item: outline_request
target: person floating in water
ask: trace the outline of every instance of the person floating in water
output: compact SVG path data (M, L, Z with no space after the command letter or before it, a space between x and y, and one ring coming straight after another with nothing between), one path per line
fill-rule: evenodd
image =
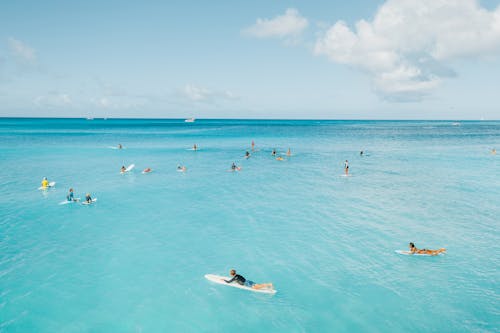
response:
M277 152L276 153L276 149L273 149L272 154L272 156L276 156Z
M347 159L344 163L344 168L345 174L347 177L349 170L349 164Z
M253 289L274 289L273 284L271 283L267 283L257 284L252 281L249 280L238 274L236 274L236 270L232 269L231 268L230 273L230 274L232 278L229 280L223 280L227 283L231 283L235 282L243 286L249 287Z
M76 201L78 200L74 198L74 195L73 188L71 188L70 187L69 192L66 198L67 198L67 201Z
M288 150L286 154L287 156L291 156L291 150L289 147Z
M249 152L247 151L246 150L245 157L247 159L251 156Z
M496 149L492 149L491 152L491 154L496 155L497 151L496 153Z
M46 177L44 177L41 183L42 188L45 189L49 187L49 182Z
M125 173L126 171L126 170L125 166L122 166L121 169L121 173Z
M85 198L85 202L89 204L93 203L92 202L92 199L90 194L88 193L87 193Z
M177 171L182 172L184 172L188 169L184 166L181 166L180 163L177 167Z
M123 148L121 144L118 144L118 149L122 149Z
M285 159L283 157L279 156L275 159L279 161L283 161Z
M360 152L360 156L363 156L364 152L362 149Z
M255 144L253 140L252 141L251 146L251 150L254 151L255 149Z
M193 145L193 150L197 151L196 150L198 149L196 144Z
M419 254L436 255L446 252L446 250L445 248L441 248L437 250L423 249L419 249L415 246L413 242L410 242L409 245L410 253L413 254Z
M144 169L143 172L144 173L148 173L152 171L152 169L148 167L149 168Z
M240 169L237 165L233 162L231 166L231 171L236 171Z

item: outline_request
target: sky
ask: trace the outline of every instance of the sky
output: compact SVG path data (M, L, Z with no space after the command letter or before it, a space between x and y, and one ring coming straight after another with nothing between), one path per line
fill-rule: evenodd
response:
M0 1L0 117L217 118L348 119L500 119L500 0L393 0L311 1L303 0L205 1L201 0L167 1L19 1Z

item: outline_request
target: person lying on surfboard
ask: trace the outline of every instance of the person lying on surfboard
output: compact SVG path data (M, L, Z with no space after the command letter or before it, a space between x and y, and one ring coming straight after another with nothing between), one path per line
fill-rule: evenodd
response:
M437 255L441 253L446 252L446 250L445 248L441 248L437 250L423 249L417 249L413 242L410 242L409 245L410 253L413 254L422 254L433 255Z
M122 166L121 169L121 173L125 173L126 171L126 170L125 166Z
M242 276L238 274L236 274L236 270L232 269L231 269L229 274L233 277L229 280L223 280L227 283L230 283L235 282L243 286L249 287L253 289L265 289L265 288L269 289L273 289L273 284L271 283L267 283L257 284L252 281L246 279Z

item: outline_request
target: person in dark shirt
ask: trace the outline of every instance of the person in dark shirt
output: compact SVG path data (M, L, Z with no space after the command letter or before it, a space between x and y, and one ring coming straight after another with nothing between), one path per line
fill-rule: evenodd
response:
M265 288L269 289L273 289L273 284L271 283L267 283L257 284L252 281L249 280L238 274L236 274L236 270L232 269L231 269L229 274L233 277L229 280L223 280L227 283L231 283L235 282L243 286L249 287L255 289L265 289Z

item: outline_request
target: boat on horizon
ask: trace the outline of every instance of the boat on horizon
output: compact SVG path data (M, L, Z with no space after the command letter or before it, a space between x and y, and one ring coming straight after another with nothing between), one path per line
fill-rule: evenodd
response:
M195 122L195 118L194 117L192 117L184 120L186 121L184 122L191 123Z

